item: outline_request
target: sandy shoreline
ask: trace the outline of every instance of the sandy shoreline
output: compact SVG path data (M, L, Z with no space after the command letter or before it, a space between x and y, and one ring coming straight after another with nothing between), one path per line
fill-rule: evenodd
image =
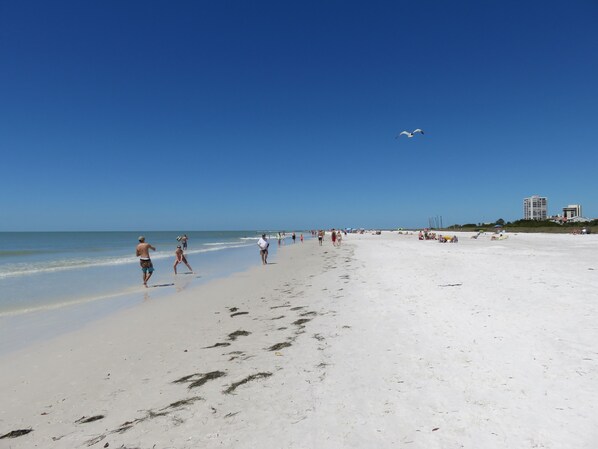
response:
M595 236L513 235L504 241L474 240L464 234L457 245L417 241L417 237L385 233L380 236L347 236L341 249L311 241L285 246L271 265L217 280L164 300L147 303L99 321L80 330L1 358L0 391L0 435L19 429L34 429L26 435L0 440L0 448L50 447L209 448L223 447L340 448L352 447L593 448L598 445L596 406L598 402L598 330L596 305L598 281L598 240Z

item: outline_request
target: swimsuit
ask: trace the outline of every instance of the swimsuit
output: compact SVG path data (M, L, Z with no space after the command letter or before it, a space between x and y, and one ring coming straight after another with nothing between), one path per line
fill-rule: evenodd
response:
M152 263L150 259L140 259L140 265L143 273L147 273L149 270L149 273L152 273L154 270Z

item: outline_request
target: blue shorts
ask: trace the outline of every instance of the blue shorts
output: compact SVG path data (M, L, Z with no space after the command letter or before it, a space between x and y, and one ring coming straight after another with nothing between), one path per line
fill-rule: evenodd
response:
M148 272L152 274L154 270L153 265L150 259L140 259L140 264L142 271L144 274Z

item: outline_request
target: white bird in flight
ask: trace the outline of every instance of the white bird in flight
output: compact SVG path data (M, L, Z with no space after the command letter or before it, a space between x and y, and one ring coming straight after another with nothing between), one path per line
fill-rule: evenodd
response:
M409 138L415 137L413 136L417 133L425 134L423 133L425 132L421 129L416 129L412 132L407 131L403 131L398 135L394 138L398 138L402 135L406 135Z

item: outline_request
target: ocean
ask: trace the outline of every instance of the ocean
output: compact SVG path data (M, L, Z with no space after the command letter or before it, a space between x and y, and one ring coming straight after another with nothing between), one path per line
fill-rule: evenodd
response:
M120 309L191 287L215 278L223 277L261 263L256 243L261 232L251 231L207 231L185 232L189 238L186 258L195 272L191 273L184 264L177 266L178 275L174 275L173 267L177 238L184 232L143 232L147 242L157 249L151 255L155 271L149 282L150 288L143 288L142 276L135 250L140 232L0 232L0 353L21 346L29 341L50 336L75 327ZM272 244L270 253L276 253L276 245Z

